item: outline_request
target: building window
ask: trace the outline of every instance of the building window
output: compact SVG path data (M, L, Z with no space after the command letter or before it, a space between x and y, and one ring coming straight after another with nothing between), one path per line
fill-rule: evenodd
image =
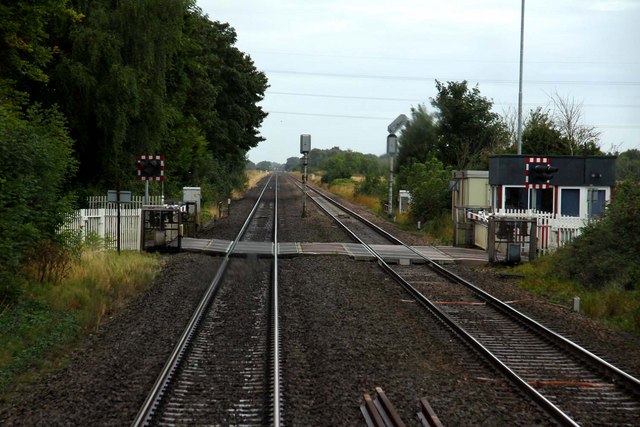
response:
M530 204L531 208L541 212L553 213L553 189L536 189L531 191L531 195L532 199Z
M589 217L597 217L601 216L605 209L606 203L606 190L589 189L589 201L588 199L589 206Z
M504 209L521 209L526 210L528 207L528 192L526 188L522 187L505 187L505 196Z
M562 216L567 216L580 217L580 189L561 189L561 207L560 212Z

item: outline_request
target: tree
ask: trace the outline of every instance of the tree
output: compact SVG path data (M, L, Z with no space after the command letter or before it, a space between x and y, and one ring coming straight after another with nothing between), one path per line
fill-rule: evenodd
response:
M550 97L553 105L553 115L554 121L565 139L568 152L569 155L594 155L603 154L600 150L599 143L600 132L595 127L582 124L582 103L576 103L573 98L563 98L557 92Z
M287 159L284 167L285 171L293 171L298 169L301 164L301 161L299 157L291 157Z
M322 177L322 182L326 183L330 183L337 179L350 179L353 175L355 171L349 164L349 161L344 153L340 153L327 159L322 162L321 167L325 172Z
M525 125L522 135L522 154L548 155L570 155L566 139L546 112L539 107L530 113Z
M640 182L640 150L636 149L632 149L621 153L618 157L616 165L616 175L618 180L629 180L637 182Z
M412 195L411 210L412 215L415 220L423 221L435 218L450 206L450 193L448 189L448 182L452 172L441 162L434 157L423 163L414 163L407 167L402 168L400 173L406 183L406 187Z
M68 50L61 53L61 57L52 72L47 102L59 102L68 118L80 162L79 181L93 185L118 186L132 178L136 155L159 153L166 136L171 113L167 100L167 79L173 54L178 50L186 2L169 0L135 0L124 2L113 2L106 0L79 3L79 10L85 17L81 24L66 29L59 37L68 39Z
M266 171L270 171L274 169L275 164L269 161L261 161L256 164L256 169L259 170Z
M484 166L489 153L497 148L508 144L508 133L499 116L491 111L492 102L481 96L477 86L470 90L467 86L467 81L459 82L449 82L445 85L436 80L436 87L439 93L431 102L433 107L437 109L436 116L437 120L438 138L436 149L436 156L446 165L452 166L458 169L464 169Z
M396 166L398 169L402 166L409 166L415 162L424 162L436 153L436 149L438 141L437 130L433 116L427 112L424 104L420 104L415 108L411 107L411 119L406 124L399 139L399 149Z
M78 21L81 17L69 4L69 0L42 0L37 2L4 2L0 6L0 94L6 96L19 97L21 92L26 93L33 82L47 82L49 78L47 68L59 48L51 37L48 30L52 23L58 21Z
M15 296L17 275L27 254L40 240L49 239L54 241L58 240L57 230L70 206L70 199L65 196L65 183L75 170L75 162L73 158L72 141L67 134L61 114L54 110L46 110L35 106L28 109L24 116L18 108L0 104L0 301L7 297Z

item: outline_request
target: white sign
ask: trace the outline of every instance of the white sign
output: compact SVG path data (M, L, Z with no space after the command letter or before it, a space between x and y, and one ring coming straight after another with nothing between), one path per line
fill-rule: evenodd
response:
M391 134L395 133L398 130L409 120L407 116L403 114L400 114L388 127L388 132Z

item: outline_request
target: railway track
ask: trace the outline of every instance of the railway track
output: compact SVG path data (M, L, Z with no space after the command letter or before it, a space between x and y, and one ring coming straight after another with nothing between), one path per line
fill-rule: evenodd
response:
M253 257L246 259L232 258L235 246L241 242L260 242L277 245L277 177L268 181L243 227L195 312L133 423L134 426L151 425L240 425L248 426L280 425L280 383L277 291L277 256L270 260Z
M450 328L523 393L531 399L561 425L635 425L640 417L640 381L615 367L576 344L548 329L439 265L428 259L425 266L391 266L368 245L381 243L405 245L399 240L314 188L307 186L313 193L311 199L378 258L378 263L420 303ZM363 225L354 226L356 222L375 230L361 233Z
M255 256L233 257L235 245L262 244L277 247L277 178L266 185L248 220L233 243L219 271L135 420L134 425L216 424L221 425L280 425L284 406L280 397L294 398L281 390L278 297L278 262L276 249L273 259ZM512 385L495 384L496 393L511 406L524 396L533 401L558 423L564 425L633 425L640 414L640 401L635 379L602 361L585 356L585 351L513 311L507 304L496 301L427 258L426 264L405 266L387 264L370 245L404 245L401 241L335 201L325 199L321 193L310 193L309 197L340 224L354 240L360 242L379 258L377 263L423 306L447 326L443 331L453 331ZM299 379L308 387L306 376ZM295 390L296 384L289 384L289 390Z

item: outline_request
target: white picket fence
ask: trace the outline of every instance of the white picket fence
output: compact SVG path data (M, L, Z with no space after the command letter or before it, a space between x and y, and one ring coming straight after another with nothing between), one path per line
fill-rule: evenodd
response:
M581 234L582 229L588 224L588 218L562 216L558 214L554 214L532 210L497 209L492 212L483 211L481 212L468 212L467 217L481 226L475 232L482 232L487 229L488 219L492 216L496 218L529 219L527 220L536 219L537 223L537 245L538 253L542 255L548 253L557 249ZM476 241L482 241L486 239L476 237Z
M115 208L117 204L108 202L107 196L91 196L87 198L88 208L92 209L109 208ZM142 208L144 201L144 196L131 196L131 203L122 204L122 206L126 206L132 208ZM164 204L164 196L149 196L149 200L147 205L153 205L155 206Z
M66 220L61 228L61 232L77 232L85 242L98 237L106 249L115 249L117 245L117 224L118 212L116 203L108 203L106 195L87 198L89 208L78 210ZM144 196L132 196L132 203L120 204L120 249L125 250L140 250L141 242L141 214ZM161 205L163 201L162 196L151 196L148 205Z

